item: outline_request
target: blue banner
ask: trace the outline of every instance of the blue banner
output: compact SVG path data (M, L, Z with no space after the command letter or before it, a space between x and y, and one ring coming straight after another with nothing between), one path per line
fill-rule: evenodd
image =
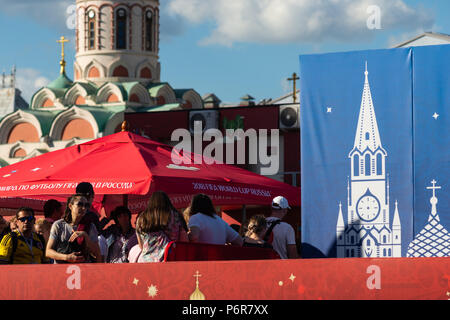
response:
M440 45L438 46L416 47L413 51L413 85L414 153L414 240L409 243L407 257L419 257L450 256L450 196L450 119L450 45Z
M377 50L300 56L301 152L302 199L302 256L306 258L315 257L404 257L413 235L413 168L412 149L413 145L412 84L412 49Z
M416 257L450 256L450 214L449 207L450 145L449 122L450 98L450 45L309 55L300 55L301 182L302 186L302 254L303 258L324 257Z

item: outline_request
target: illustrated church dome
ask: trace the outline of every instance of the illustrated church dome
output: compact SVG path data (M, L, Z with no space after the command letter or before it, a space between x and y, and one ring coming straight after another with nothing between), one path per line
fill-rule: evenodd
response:
M192 300L205 300L205 295L200 291L199 286L199 282L198 278L202 276L198 273L198 270L194 276L195 278L196 276L196 288L192 294L191 294L189 299Z
M450 233L441 225L439 216L436 207L438 200L435 194L435 190L442 188L435 186L436 181L432 180L433 187L428 187L428 189L433 189L433 195L430 200L432 207L431 213L428 218L428 222L422 230L416 235L414 239L409 245L407 253L407 257L445 257L450 256Z

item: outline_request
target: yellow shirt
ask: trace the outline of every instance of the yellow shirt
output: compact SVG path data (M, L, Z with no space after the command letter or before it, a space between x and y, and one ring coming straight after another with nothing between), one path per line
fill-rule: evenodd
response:
M17 247L13 255L13 264L36 264L45 263L48 261L45 257L45 244L41 242L37 234L32 233L32 242L27 242L27 240L21 235L19 231L14 231L16 235L17 239ZM11 256L13 249L13 241L11 233L9 233L2 238L0 242L0 263L10 263Z

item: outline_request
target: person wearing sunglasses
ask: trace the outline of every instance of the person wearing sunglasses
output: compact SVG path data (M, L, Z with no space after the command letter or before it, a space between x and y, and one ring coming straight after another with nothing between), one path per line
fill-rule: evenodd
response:
M94 224L84 225L80 223L90 206L89 201L81 194L76 194L68 198L65 213L63 219L58 220L52 224L49 238L46 249L46 256L51 259L56 263L76 263L91 262L91 256L95 257L95 262L102 262L102 257L100 253L100 249L98 243L98 233Z
M26 207L22 207L16 212L17 226L17 230L12 231L3 237L0 243L0 263L7 264L39 264L48 262L45 256L45 241L42 236L39 235L34 232L34 228L35 218L33 209Z

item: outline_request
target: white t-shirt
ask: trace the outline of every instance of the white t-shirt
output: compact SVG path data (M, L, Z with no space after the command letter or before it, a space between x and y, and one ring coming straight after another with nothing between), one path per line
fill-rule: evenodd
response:
M279 254L282 259L288 259L287 252L287 245L292 245L290 244L296 245L295 234L294 230L291 225L285 222L281 222L273 228L273 240L272 245L275 251ZM271 222L281 219L272 217L266 217L268 229L270 226Z
M214 244L220 244L222 245L226 243L231 242L241 236L233 229L221 218L217 214L212 217L201 213L197 213L190 217L188 227L197 227L199 230L199 242Z

